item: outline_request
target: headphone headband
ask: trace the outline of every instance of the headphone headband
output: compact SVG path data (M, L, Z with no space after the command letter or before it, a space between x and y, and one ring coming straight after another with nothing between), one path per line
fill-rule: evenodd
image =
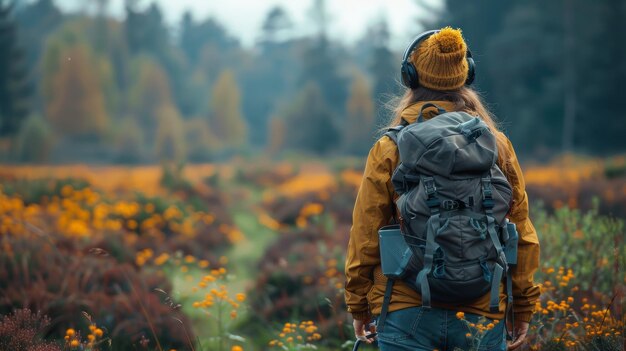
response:
M414 89L419 86L418 72L413 64L409 62L409 58L414 49L424 40L425 40L432 35L441 31L439 30L430 30L422 33L417 36L406 49L404 53L401 65L401 80L404 85L409 88ZM466 58L468 65L468 74L465 85L471 85L475 77L475 65L472 54L468 46L466 46Z
M422 41L426 39L432 35L435 34L439 32L439 30L430 30L425 32L424 32L417 36L406 49L403 56L403 62L408 62L408 60L410 55L413 51L421 42Z

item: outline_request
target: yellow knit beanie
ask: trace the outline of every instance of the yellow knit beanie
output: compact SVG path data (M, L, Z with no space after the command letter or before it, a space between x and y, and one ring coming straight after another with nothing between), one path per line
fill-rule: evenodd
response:
M468 65L466 57L467 46L463 38L460 30L449 27L445 27L438 32L432 35L419 44L410 56L410 60L417 70L420 85L433 90L446 91L455 90L461 88L464 84L468 75Z

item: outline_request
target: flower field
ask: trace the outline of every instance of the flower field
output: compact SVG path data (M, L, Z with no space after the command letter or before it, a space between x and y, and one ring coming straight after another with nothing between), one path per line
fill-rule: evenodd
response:
M343 301L343 267L353 204L361 178L362 160L340 159L307 163L240 160L223 165L153 166L124 167L110 166L0 166L0 344L1 350L256 350L351 349L352 329ZM535 278L544 284L541 302L537 306L527 350L624 350L626 291L626 254L624 220L626 213L626 170L625 159L585 160L566 158L547 166L527 166L525 171L532 215L542 246L542 268ZM469 336L479 343L481 333L490 326L475 324Z

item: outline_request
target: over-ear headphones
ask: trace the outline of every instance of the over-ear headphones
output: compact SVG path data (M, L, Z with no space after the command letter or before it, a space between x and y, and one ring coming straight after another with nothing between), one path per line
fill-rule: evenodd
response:
M404 53L401 65L401 80L404 86L413 89L419 87L419 80L418 73L414 65L409 60L409 58L414 49L424 40L425 40L432 35L439 32L439 30L429 30L417 36L407 48ZM466 57L468 66L468 74L464 85L471 85L475 77L475 64L470 50L468 46L466 53Z

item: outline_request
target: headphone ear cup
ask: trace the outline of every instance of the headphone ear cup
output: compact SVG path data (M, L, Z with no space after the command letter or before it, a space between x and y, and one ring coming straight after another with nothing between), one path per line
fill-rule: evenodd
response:
M417 88L419 86L419 82L417 72L413 64L409 62L403 61L401 68L401 79L404 86L413 89Z
M467 57L468 71L468 72L467 78L465 84L466 85L468 86L472 84L475 78L475 63L472 57Z

